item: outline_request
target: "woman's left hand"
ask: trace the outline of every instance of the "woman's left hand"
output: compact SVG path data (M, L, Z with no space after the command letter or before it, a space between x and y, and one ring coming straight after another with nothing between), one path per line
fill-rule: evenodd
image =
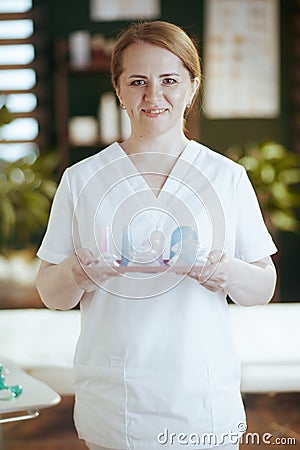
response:
M249 306L268 303L274 294L276 283L276 270L272 260L269 256L250 263L231 256L218 250L215 250L210 253L204 266L198 268L194 267L187 275L197 280L204 287L213 292L217 292L224 290L231 300L240 305Z
M231 258L227 254L222 252L218 250L213 250L208 256L207 261L204 266L197 268L195 267L187 274L192 278L198 281L202 285L209 290L213 292L217 292L226 288L231 274L232 269Z

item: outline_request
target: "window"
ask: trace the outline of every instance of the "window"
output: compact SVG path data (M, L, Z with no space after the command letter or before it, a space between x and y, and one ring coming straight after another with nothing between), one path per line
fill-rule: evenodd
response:
M1 0L0 5L0 106L5 104L13 114L14 120L0 129L0 158L12 161L33 152L37 153L39 149L46 141L41 131L45 117L43 104L44 92L39 83L43 84L43 77L44 71L40 60L40 52L37 58L37 50L41 49L43 45L40 32L41 11L37 11L32 0Z

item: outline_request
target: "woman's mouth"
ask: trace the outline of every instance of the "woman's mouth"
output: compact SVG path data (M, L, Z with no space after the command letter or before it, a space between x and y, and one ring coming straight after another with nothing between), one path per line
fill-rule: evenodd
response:
M142 112L146 113L148 115L159 116L157 115L163 114L166 110L167 109L158 108L154 108L152 109L142 109Z

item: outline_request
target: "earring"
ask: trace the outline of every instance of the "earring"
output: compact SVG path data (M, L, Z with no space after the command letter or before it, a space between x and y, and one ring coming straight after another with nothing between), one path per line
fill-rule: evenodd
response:
M120 102L120 106L122 110L126 110L126 106L121 103Z

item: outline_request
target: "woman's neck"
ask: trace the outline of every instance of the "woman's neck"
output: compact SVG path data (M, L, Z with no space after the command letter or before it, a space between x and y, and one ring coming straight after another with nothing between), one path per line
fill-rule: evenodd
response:
M188 143L189 139L182 133L177 136L170 136L170 135L145 138L146 137L136 137L132 135L125 141L120 144L124 151L129 155L137 153L141 154L150 152L153 153L163 153L171 155L177 156L181 153Z

